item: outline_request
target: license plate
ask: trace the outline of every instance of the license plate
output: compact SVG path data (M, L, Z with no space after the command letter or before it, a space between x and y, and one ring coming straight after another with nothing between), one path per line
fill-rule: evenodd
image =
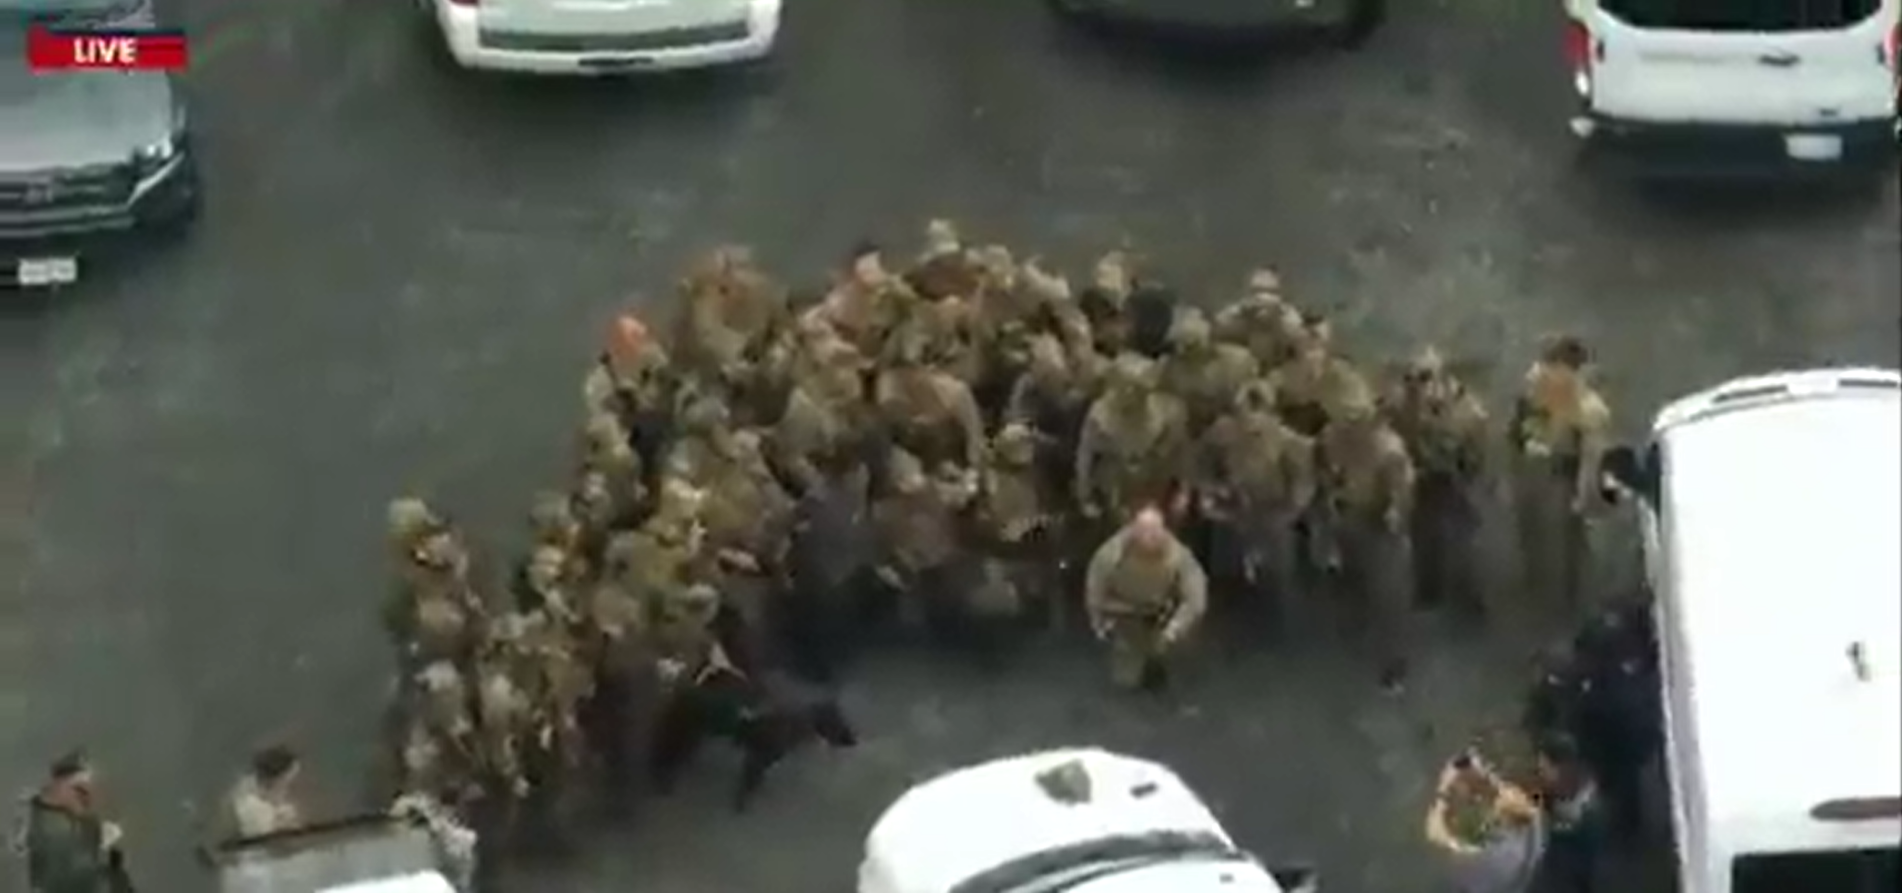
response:
M75 282L78 277L78 264L76 258L35 258L18 260L16 271L17 280L21 286L40 287L63 285Z
M1842 155L1842 139L1836 135L1791 134L1786 136L1786 152L1791 159L1805 161L1832 161L1840 159Z
M649 67L656 61L652 56L601 56L582 58L579 63L584 68L609 71L620 70L634 70Z

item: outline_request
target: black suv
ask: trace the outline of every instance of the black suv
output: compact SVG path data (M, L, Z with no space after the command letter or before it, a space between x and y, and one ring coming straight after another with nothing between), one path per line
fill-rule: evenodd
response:
M34 27L140 29L157 26L151 0L0 0L0 284L55 285L71 280L78 255L92 252L101 237L132 231L181 230L195 218L200 204L198 174L189 139L185 107L178 83L168 73L104 71L30 72L25 56L28 30Z

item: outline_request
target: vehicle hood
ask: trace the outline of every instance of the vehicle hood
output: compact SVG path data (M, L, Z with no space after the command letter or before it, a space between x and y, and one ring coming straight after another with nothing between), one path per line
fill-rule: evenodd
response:
M28 71L24 56L25 37L16 27L0 27L0 71L0 169L0 174L121 162L131 159L138 149L161 142L174 134L178 112L172 83L166 73L96 71L35 74Z
M869 833L860 874L860 893L943 893L966 879L1022 857L1104 839L1167 832L1208 835L1230 842L1215 817L1178 776L1160 764L1092 749L1067 749L1009 758L947 774L914 787L887 809ZM1080 762L1091 778L1092 797L1088 803L1065 804L1046 795L1036 779L1039 774L1072 761Z

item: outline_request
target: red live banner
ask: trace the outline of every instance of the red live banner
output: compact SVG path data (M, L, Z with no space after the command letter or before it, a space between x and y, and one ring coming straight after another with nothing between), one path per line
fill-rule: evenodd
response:
M184 69L189 61L185 34L177 31L142 30L132 31L70 30L34 28L28 32L27 59L32 72L90 70L120 70L171 71Z

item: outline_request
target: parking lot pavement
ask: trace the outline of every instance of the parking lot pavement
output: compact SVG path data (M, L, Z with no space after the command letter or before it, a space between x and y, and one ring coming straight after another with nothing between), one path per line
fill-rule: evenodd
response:
M1053 26L1036 4L897 0L795 1L782 56L760 70L646 83L527 83L461 75L444 67L399 3L335 0L191 1L184 14L205 51L193 79L211 193L207 218L191 245L90 270L91 281L63 295L7 298L1 342L0 723L4 777L29 785L51 753L79 741L95 747L152 890L195 890L185 846L253 742L286 736L310 750L313 780L343 803L370 752L372 717L387 684L373 606L385 590L378 539L383 500L409 490L440 500L506 559L532 489L556 479L576 418L581 367L607 314L630 299L664 299L681 259L722 239L749 242L776 268L811 279L862 233L902 239L931 214L1068 262L1127 239L1199 294L1219 298L1251 264L1274 262L1302 301L1335 309L1352 344L1371 354L1432 338L1457 353L1495 358L1493 385L1511 381L1540 332L1574 328L1599 344L1610 394L1628 431L1667 395L1763 366L1830 361L1896 362L1901 315L1895 183L1870 200L1664 201L1580 178L1566 158L1554 13L1488 0L1410 4L1364 53L1240 69L1114 53ZM1093 666L1064 651L1002 680L978 680L930 663L891 662L848 692L871 736L861 753L791 765L755 815L721 816L710 775L574 865L574 878L539 889L808 893L847 885L856 841L879 807L921 772L1030 745L1092 741L1168 757L1222 806L1242 840L1271 854L1320 858L1333 891L1424 890L1415 813L1433 761L1501 705L1528 638L1511 634L1480 643L1441 637L1417 692L1397 705L1372 699L1347 658L1255 653L1206 667L1174 708L1134 706L1099 694Z

